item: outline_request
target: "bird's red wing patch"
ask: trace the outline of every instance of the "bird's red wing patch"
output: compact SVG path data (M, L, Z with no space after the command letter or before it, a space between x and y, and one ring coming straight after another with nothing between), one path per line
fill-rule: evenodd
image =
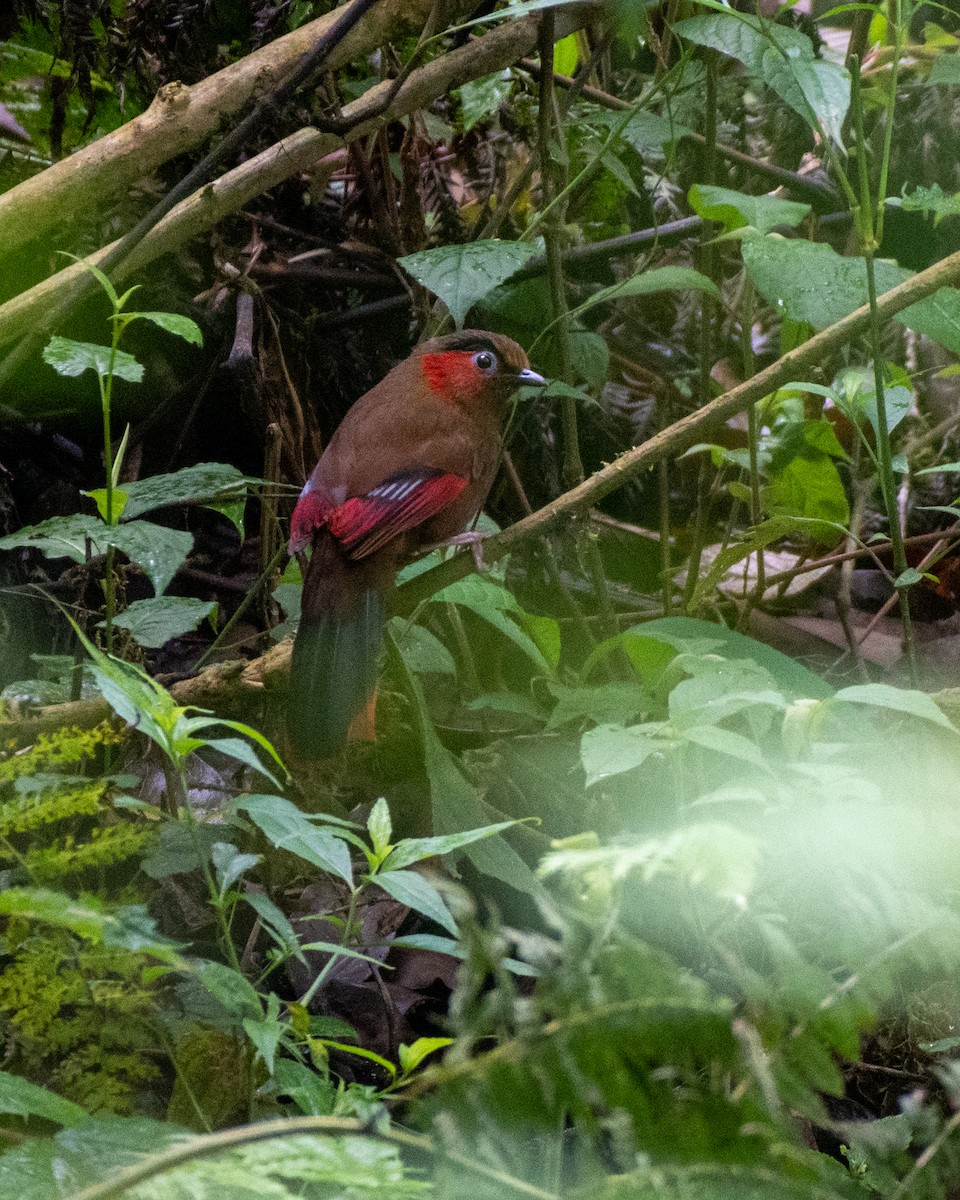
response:
M291 520L289 546L289 553L293 555L301 552L311 543L314 533L326 523L330 512L330 507L319 492L310 488L309 483L300 496L294 510Z
M364 495L347 500L330 514L327 523L331 532L351 558L360 559L372 554L398 535L421 524L440 511L460 495L466 486L466 478L431 468L413 468L390 477Z

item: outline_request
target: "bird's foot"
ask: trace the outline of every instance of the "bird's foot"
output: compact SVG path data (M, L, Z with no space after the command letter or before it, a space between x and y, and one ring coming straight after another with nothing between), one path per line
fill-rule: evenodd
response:
M483 557L482 543L487 534L477 530L470 530L453 536L440 543L439 547L452 547L469 546L478 572L484 572L488 569Z

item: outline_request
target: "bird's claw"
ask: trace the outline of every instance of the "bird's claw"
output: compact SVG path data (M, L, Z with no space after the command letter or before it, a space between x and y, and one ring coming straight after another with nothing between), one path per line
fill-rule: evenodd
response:
M441 547L452 547L469 546L478 572L486 572L488 568L483 555L482 543L487 534L477 530L471 530L453 536L441 543Z

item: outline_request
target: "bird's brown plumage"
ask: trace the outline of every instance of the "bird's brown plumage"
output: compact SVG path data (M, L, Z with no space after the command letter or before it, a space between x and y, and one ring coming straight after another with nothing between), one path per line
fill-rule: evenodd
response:
M305 756L321 756L336 751L345 739L351 721L373 693L382 622L397 568L418 549L447 539L463 530L482 507L493 481L499 457L501 415L506 401L519 384L544 382L532 372L522 347L502 335L470 330L422 343L348 411L301 494L291 525L291 552L299 552L312 542L313 552L304 580L302 615L294 648L288 726L295 749Z

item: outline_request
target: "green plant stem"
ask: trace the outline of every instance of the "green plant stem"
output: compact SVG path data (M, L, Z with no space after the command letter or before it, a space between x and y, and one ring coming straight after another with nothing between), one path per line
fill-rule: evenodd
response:
M896 578L901 578L908 565L896 499L896 483L892 466L892 454L885 400L884 362L877 302L875 271L875 256L878 245L874 230L874 205L871 197L866 158L867 150L863 119L863 107L860 83L860 62L854 58L851 64L851 90L858 154L858 172L860 188L859 213L854 213L860 237L860 247L865 259L870 320L869 329L872 354L877 418L877 453L880 485L888 522ZM916 687L917 671L908 587L898 586L904 646L912 683ZM884 198L881 194L878 199L881 206Z
M105 474L105 523L111 532L116 522L114 516L114 463L112 443L112 387L121 328L116 312L114 312L109 363L106 376L98 376L101 400ZM108 654L113 654L114 636L114 620L116 613L116 597L114 572L115 562L115 547L111 542L107 548L105 563L104 594L105 602L105 646Z
M687 576L684 591L684 609L689 609L696 591L703 548L706 540L709 503L708 463L701 459L696 481L696 504L692 538L688 553ZM705 56L706 86L703 153L701 160L701 175L706 184L714 184L716 175L717 93L716 72L716 54L709 50ZM701 300L701 313L699 359L699 383L700 405L705 406L710 399L715 303L709 294L703 293ZM701 231L698 265L703 274L712 279L716 273L716 259L715 248L712 244L712 232L706 224Z
M759 425L755 405L747 409L749 461L751 497L751 523L755 526L761 522L763 515L761 499L761 485L759 465ZM755 359L752 340L755 293L751 280L746 278L742 302L742 354L744 378L749 380L755 372ZM756 552L756 588L748 595L745 607L746 618L755 604L762 601L766 590L765 575L765 554L763 546L758 546Z
M342 956L338 954L331 953L328 960L297 1003L307 1010L312 1000L335 966ZM363 884L358 887L352 887L347 915L344 926L343 942L352 936L352 931L356 918L356 914L359 898L363 890Z

